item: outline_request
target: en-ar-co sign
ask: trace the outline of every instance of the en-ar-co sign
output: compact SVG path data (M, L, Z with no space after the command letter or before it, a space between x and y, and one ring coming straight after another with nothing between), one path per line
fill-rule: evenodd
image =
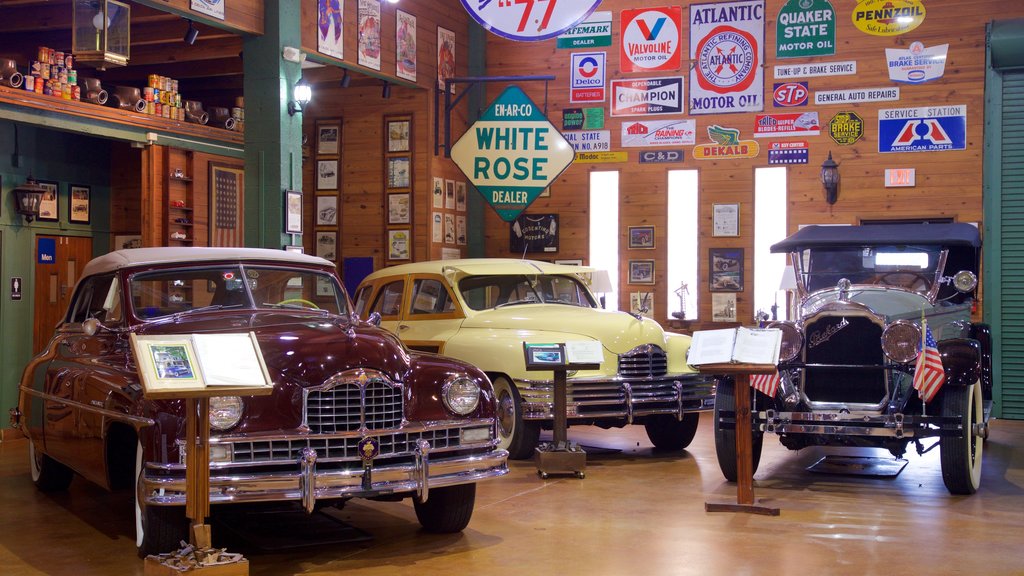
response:
M452 159L504 221L512 221L531 203L572 163L575 152L571 146L523 91L516 86L510 86L494 100L481 117L452 147Z

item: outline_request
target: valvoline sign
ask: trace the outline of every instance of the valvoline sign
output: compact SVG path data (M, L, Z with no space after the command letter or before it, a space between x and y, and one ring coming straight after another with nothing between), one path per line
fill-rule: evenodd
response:
M676 6L625 10L621 12L621 28L620 67L623 72L641 72L671 70L678 70L681 65L681 6Z
M809 98L809 90L807 82L787 82L783 83L774 83L773 98L775 106L780 107L789 107L806 106Z

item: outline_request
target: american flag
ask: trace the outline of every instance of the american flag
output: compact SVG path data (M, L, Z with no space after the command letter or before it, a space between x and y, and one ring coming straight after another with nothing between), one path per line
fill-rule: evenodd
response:
M751 387L770 397L775 396L781 381L779 372L776 371L771 374L752 374L750 377L750 383Z
M916 363L912 386L919 391L919 395L924 402L930 402L944 383L945 377L944 370L936 342L930 329L925 322L925 336L923 349Z

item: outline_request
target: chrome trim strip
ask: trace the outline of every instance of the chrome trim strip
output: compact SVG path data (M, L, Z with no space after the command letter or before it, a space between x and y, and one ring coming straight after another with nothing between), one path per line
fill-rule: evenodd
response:
M312 513L315 507L316 495L316 462L317 456L316 451L309 448L305 448L301 451L300 466L299 489L302 495L301 499L303 508L308 513Z
M114 420L142 426L151 426L155 424L155 420L149 418L129 415L124 413L102 408L46 393L22 386L20 390L26 394L40 398L44 400L56 402L65 405L71 406L84 411L95 413Z

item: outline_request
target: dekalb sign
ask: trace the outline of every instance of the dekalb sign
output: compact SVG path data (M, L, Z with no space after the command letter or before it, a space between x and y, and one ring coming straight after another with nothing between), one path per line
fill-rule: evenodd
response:
M572 147L518 86L509 86L491 104L481 117L454 145L451 152L452 159L504 221L511 222L551 184L573 161L575 152Z

